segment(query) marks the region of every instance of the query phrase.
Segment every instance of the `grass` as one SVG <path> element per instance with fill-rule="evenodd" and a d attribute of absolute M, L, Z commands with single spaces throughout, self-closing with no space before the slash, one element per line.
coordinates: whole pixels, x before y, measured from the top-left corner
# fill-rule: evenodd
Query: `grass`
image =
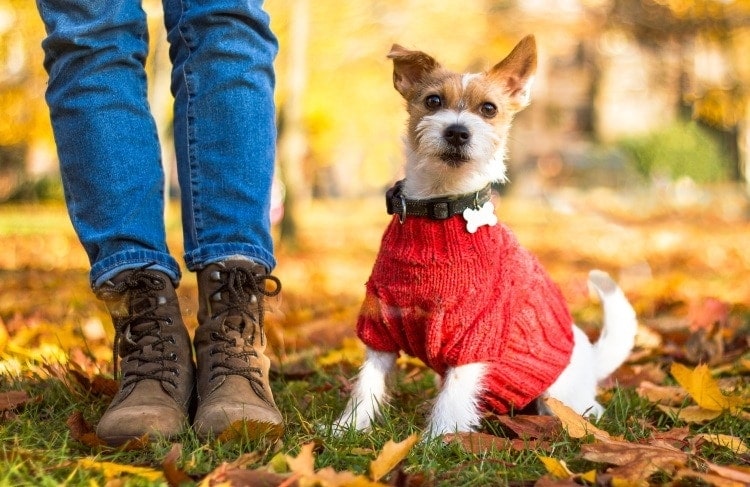
<path fill-rule="evenodd" d="M 393 404 L 385 409 L 383 421 L 370 433 L 349 432 L 341 437 L 331 436 L 329 426 L 334 416 L 343 408 L 344 398 L 339 389 L 332 386 L 342 374 L 350 375 L 354 372 L 351 366 L 339 365 L 328 368 L 318 368 L 303 380 L 289 380 L 279 377 L 273 382 L 275 396 L 286 416 L 286 432 L 280 442 L 251 441 L 239 439 L 229 443 L 202 444 L 189 429 L 174 441 L 182 445 L 182 454 L 178 465 L 197 480 L 224 462 L 232 462 L 245 453 L 256 452 L 251 468 L 265 466 L 279 453 L 295 456 L 303 443 L 316 442 L 317 466 L 366 474 L 369 463 L 389 440 L 400 440 L 419 430 L 424 421 L 426 395 L 434 391 L 434 378 L 430 372 L 418 373 L 419 379 L 407 378 L 414 370 L 400 371 L 397 381 L 398 394 Z M 160 441 L 136 451 L 114 452 L 89 448 L 71 438 L 66 421 L 74 411 L 80 411 L 93 423 L 106 406 L 106 399 L 76 392 L 56 378 L 37 379 L 28 378 L 18 381 L 0 380 L 0 390 L 19 389 L 27 390 L 32 399 L 13 419 L 3 421 L 0 426 L 0 485 L 104 485 L 115 473 L 82 467 L 78 460 L 90 457 L 97 461 L 159 469 L 173 443 Z M 538 456 L 549 456 L 564 461 L 575 473 L 605 467 L 580 459 L 580 445 L 587 441 L 570 438 L 561 432 L 545 449 L 531 447 L 526 451 L 498 450 L 473 454 L 454 444 L 446 445 L 437 439 L 414 446 L 402 468 L 405 475 L 428 478 L 428 485 L 465 486 L 510 485 L 530 485 L 546 472 Z M 681 426 L 631 390 L 615 389 L 599 427 L 635 443 L 648 441 L 653 429 L 667 430 Z M 750 423 L 728 414 L 724 414 L 715 420 L 693 429 L 695 433 L 721 433 L 746 438 L 750 436 Z M 726 449 L 706 444 L 699 451 L 702 457 L 719 464 L 736 464 L 740 459 Z M 125 475 L 127 485 L 162 485 L 164 481 L 150 481 L 137 475 Z M 484 430 L 502 437 L 507 434 L 499 424 L 489 421 Z"/>
<path fill-rule="evenodd" d="M 25 405 L 0 417 L 0 486 L 35 485 L 164 485 L 164 480 L 152 480 L 117 467 L 142 467 L 159 471 L 174 442 L 159 441 L 134 451 L 114 451 L 88 446 L 74 439 L 66 421 L 77 411 L 93 426 L 107 406 L 108 398 L 68 380 L 65 368 L 83 366 L 86 374 L 111 372 L 111 327 L 105 311 L 88 290 L 85 259 L 61 205 L 0 208 L 0 292 L 0 320 L 11 334 L 8 340 L 0 339 L 0 391 L 24 390 L 30 398 Z M 435 386 L 434 374 L 408 362 L 398 371 L 392 404 L 385 408 L 383 421 L 369 433 L 350 432 L 338 438 L 330 434 L 330 423 L 344 406 L 348 381 L 356 372 L 356 366 L 343 359 L 324 365 L 317 359 L 340 346 L 344 338 L 351 336 L 361 295 L 385 220 L 378 201 L 350 202 L 344 215 L 335 203 L 317 203 L 300 227 L 302 246 L 295 253 L 280 246 L 278 274 L 284 282 L 284 296 L 267 315 L 270 342 L 280 365 L 271 385 L 286 420 L 286 432 L 279 442 L 251 441 L 240 438 L 228 443 L 201 443 L 189 429 L 173 441 L 182 445 L 177 465 L 197 483 L 223 463 L 245 459 L 249 469 L 277 465 L 278 455 L 298 455 L 303 444 L 315 442 L 316 467 L 366 474 L 370 463 L 390 440 L 399 441 L 421 430 Z M 571 438 L 562 431 L 543 444 L 532 442 L 522 451 L 504 448 L 473 453 L 457 445 L 436 440 L 417 444 L 397 470 L 404 477 L 394 485 L 486 486 L 491 485 L 532 485 L 547 472 L 539 457 L 546 456 L 565 461 L 573 472 L 604 471 L 608 466 L 582 459 L 581 447 L 591 440 Z M 581 246 L 559 251 L 560 242 L 574 241 L 582 235 L 593 242 L 610 233 L 635 234 L 647 241 L 655 226 L 638 226 L 629 212 L 616 223 L 604 221 L 602 210 L 570 218 L 509 199 L 501 205 L 503 215 L 564 284 L 587 271 L 592 262 L 605 261 L 609 268 L 628 267 L 629 261 L 617 263 L 605 247 Z M 687 299 L 681 289 L 697 289 L 699 278 L 719 283 L 709 293 L 721 296 L 724 289 L 747 301 L 746 268 L 711 268 L 709 260 L 687 261 L 701 235 L 685 229 L 705 226 L 705 219 L 693 223 L 670 212 L 669 223 L 652 213 L 650 224 L 682 234 L 684 244 L 672 250 L 660 247 L 655 257 L 645 254 L 649 247 L 629 245 L 628 259 L 649 261 L 656 284 L 629 290 L 640 310 L 669 306 L 666 312 L 673 321 L 680 318 L 677 305 Z M 605 393 L 606 413 L 596 426 L 636 444 L 650 442 L 654 431 L 666 432 L 685 426 L 637 395 L 632 387 L 621 387 Z M 732 257 L 750 232 L 747 222 L 717 222 L 712 226 L 711 245 Z M 750 438 L 750 421 L 726 413 L 702 425 L 689 425 L 691 438 L 703 432 Z M 688 439 L 682 447 L 713 463 L 748 466 L 750 459 L 725 448 Z M 194 278 L 187 273 L 179 292 L 189 328 L 194 329 L 196 295 Z M 574 314 L 587 317 L 588 298 L 570 293 Z M 513 436 L 509 430 L 490 417 L 483 431 L 502 437 Z M 735 384 L 748 395 L 748 373 L 724 368 L 723 376 L 741 377 Z M 681 286 L 659 285 L 674 279 L 673 268 L 683 276 L 686 263 L 701 271 L 680 279 Z M 180 254 L 179 227 L 170 222 L 169 244 L 176 256 Z M 672 481 L 668 473 L 655 473 L 649 479 L 653 485 Z M 103 323 L 107 336 L 90 335 L 90 324 Z M 10 358 L 18 359 L 18 370 L 1 372 Z M 648 358 L 667 370 L 669 356 Z M 60 367 L 55 358 L 70 353 L 71 364 Z M 683 479 L 679 485 L 706 485 Z M 665 318 L 644 312 L 645 318 Z"/>

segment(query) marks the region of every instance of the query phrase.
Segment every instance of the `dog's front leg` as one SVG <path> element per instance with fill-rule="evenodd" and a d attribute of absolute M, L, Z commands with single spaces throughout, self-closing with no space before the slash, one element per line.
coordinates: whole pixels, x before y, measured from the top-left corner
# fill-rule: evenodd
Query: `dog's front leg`
<path fill-rule="evenodd" d="M 484 388 L 483 381 L 485 374 L 486 365 L 482 363 L 472 363 L 448 369 L 443 379 L 443 385 L 434 403 L 429 422 L 428 437 L 434 437 L 449 433 L 474 431 L 479 425 L 481 419 L 480 400 Z"/>
<path fill-rule="evenodd" d="M 365 361 L 358 375 L 350 398 L 343 412 L 333 425 L 334 432 L 340 434 L 352 427 L 361 431 L 369 428 L 379 415 L 382 404 L 387 402 L 387 396 L 386 379 L 395 364 L 397 354 L 373 350 L 367 347 Z"/>

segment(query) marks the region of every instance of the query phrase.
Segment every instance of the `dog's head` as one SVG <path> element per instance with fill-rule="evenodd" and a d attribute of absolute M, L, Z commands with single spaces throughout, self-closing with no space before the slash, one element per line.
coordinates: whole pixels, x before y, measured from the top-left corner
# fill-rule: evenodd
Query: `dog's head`
<path fill-rule="evenodd" d="M 406 99 L 409 118 L 406 139 L 407 152 L 405 192 L 409 198 L 425 198 L 473 192 L 492 182 L 504 182 L 506 172 L 505 159 L 507 138 L 513 116 L 528 104 L 536 66 L 536 44 L 533 36 L 528 36 L 521 40 L 508 56 L 485 73 L 459 74 L 443 68 L 432 56 L 420 51 L 410 51 L 394 43 L 388 56 L 394 63 L 393 80 L 395 88 Z"/>

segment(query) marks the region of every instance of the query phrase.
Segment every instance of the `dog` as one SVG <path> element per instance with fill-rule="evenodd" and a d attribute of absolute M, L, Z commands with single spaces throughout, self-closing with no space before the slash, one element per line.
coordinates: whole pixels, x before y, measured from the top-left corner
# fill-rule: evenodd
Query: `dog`
<path fill-rule="evenodd" d="M 601 300 L 605 318 L 600 338 L 594 345 L 573 322 L 562 294 L 533 255 L 520 246 L 508 227 L 498 222 L 491 199 L 491 183 L 506 183 L 506 145 L 513 115 L 528 105 L 537 61 L 535 38 L 524 37 L 506 58 L 482 74 L 459 74 L 442 67 L 432 56 L 394 44 L 388 56 L 393 62 L 393 85 L 406 101 L 407 113 L 405 178 L 386 193 L 387 210 L 394 216 L 384 234 L 357 323 L 357 334 L 366 346 L 366 355 L 347 405 L 332 427 L 337 434 L 353 427 L 360 431 L 370 428 L 388 399 L 387 380 L 400 351 L 417 357 L 441 376 L 442 384 L 432 406 L 425 438 L 477 429 L 486 410 L 502 414 L 517 411 L 547 396 L 556 398 L 580 414 L 599 417 L 605 409 L 596 401 L 596 386 L 626 360 L 633 347 L 637 324 L 635 313 L 621 290 L 605 272 L 593 270 L 588 281 Z"/>

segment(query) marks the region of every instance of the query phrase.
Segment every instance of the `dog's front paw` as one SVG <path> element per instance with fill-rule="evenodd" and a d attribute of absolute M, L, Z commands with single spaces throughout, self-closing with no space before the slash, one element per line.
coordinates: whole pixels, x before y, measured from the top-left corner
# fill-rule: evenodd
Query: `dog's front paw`
<path fill-rule="evenodd" d="M 332 424 L 332 433 L 336 436 L 341 436 L 346 432 L 352 429 L 359 431 L 370 430 L 373 420 L 365 411 L 358 411 L 356 406 L 347 405 L 346 409 L 342 413 Z"/>

